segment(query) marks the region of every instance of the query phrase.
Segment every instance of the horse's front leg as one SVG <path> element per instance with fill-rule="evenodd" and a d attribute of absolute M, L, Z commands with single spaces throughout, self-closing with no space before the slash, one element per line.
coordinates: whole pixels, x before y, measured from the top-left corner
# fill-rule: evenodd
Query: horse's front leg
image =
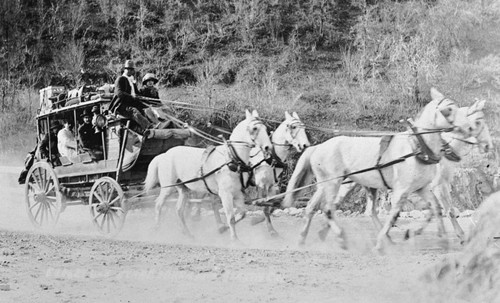
<path fill-rule="evenodd" d="M 246 209 L 244 203 L 244 196 L 243 192 L 239 191 L 233 194 L 233 204 L 237 211 L 235 215 L 235 223 L 237 223 L 244 219 L 246 216 Z"/>
<path fill-rule="evenodd" d="M 214 218 L 216 222 L 218 232 L 221 233 L 223 233 L 229 229 L 229 227 L 223 223 L 220 214 L 219 209 L 219 202 L 215 200 L 211 200 L 213 201 L 210 201 L 212 209 L 214 213 Z"/>
<path fill-rule="evenodd" d="M 264 214 L 265 216 L 267 229 L 269 233 L 272 237 L 276 237 L 280 235 L 278 233 L 275 229 L 271 221 L 271 216 L 275 208 L 270 206 L 266 206 L 265 208 L 264 206 Z M 277 184 L 273 185 L 268 189 L 266 197 L 275 195 L 278 193 Z"/>
<path fill-rule="evenodd" d="M 219 194 L 225 214 L 227 223 L 229 227 L 230 235 L 230 236 L 233 241 L 238 240 L 238 238 L 236 234 L 235 227 L 236 222 L 234 208 L 233 199 L 234 201 L 233 195 L 231 192 L 226 189 L 222 188 L 223 189 L 219 189 Z"/>
<path fill-rule="evenodd" d="M 378 191 L 376 188 L 365 188 L 367 195 L 367 211 L 368 209 L 368 205 L 371 205 L 370 210 L 369 216 L 371 217 L 372 221 L 375 226 L 377 230 L 377 232 L 381 230 L 382 229 L 382 225 L 378 217 L 376 204 Z"/>
<path fill-rule="evenodd" d="M 189 230 L 186 223 L 185 216 L 186 206 L 189 202 L 188 197 L 189 193 L 188 193 L 186 188 L 180 187 L 178 189 L 178 193 L 179 195 L 176 207 L 177 214 L 181 222 L 183 234 L 187 235 L 188 237 L 193 238 L 193 236 Z"/>
<path fill-rule="evenodd" d="M 446 233 L 442 216 L 442 212 L 441 205 L 434 194 L 430 191 L 430 186 L 427 186 L 416 192 L 425 200 L 432 204 L 433 211 L 436 217 L 438 226 L 438 237 L 441 238 L 441 244 L 446 250 L 448 247 L 448 242 L 445 233 Z"/>
<path fill-rule="evenodd" d="M 432 190 L 433 192 L 441 203 L 444 209 L 444 214 L 448 214 L 453 227 L 456 234 L 459 239 L 461 244 L 463 244 L 465 240 L 465 234 L 463 230 L 458 222 L 456 218 L 457 216 L 453 207 L 452 206 L 452 198 L 450 192 L 451 192 L 450 183 L 442 183 Z"/>
<path fill-rule="evenodd" d="M 159 195 L 156 199 L 155 202 L 155 224 L 154 229 L 158 230 L 160 228 L 161 222 L 161 215 L 163 206 L 166 201 L 167 198 L 171 193 L 173 189 L 171 188 L 161 188 Z"/>
<path fill-rule="evenodd" d="M 323 193 L 321 188 L 318 188 L 309 201 L 305 209 L 304 216 L 304 226 L 300 234 L 300 238 L 299 243 L 301 246 L 305 244 L 305 241 L 309 231 L 312 220 L 313 217 L 321 201 Z"/>
<path fill-rule="evenodd" d="M 320 239 L 324 241 L 329 230 L 331 229 L 335 234 L 341 248 L 346 250 L 347 246 L 345 236 L 343 229 L 339 226 L 336 220 L 335 215 L 336 205 L 346 196 L 342 195 L 343 196 L 338 195 L 340 184 L 336 183 L 331 184 L 323 185 L 324 191 L 324 196 L 327 200 L 324 207 L 324 213 L 327 220 L 327 225 L 321 230 L 319 232 Z"/>
<path fill-rule="evenodd" d="M 394 189 L 391 203 L 392 205 L 388 220 L 384 224 L 377 237 L 377 242 L 375 248 L 378 252 L 383 252 L 384 246 L 384 242 L 393 243 L 389 236 L 389 231 L 396 222 L 399 215 L 402 209 L 403 204 L 405 201 L 408 195 L 407 191 L 404 189 Z"/>

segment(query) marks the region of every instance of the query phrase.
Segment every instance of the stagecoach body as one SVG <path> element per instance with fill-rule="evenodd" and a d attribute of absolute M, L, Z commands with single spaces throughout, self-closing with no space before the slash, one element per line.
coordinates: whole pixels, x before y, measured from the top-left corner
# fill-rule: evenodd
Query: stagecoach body
<path fill-rule="evenodd" d="M 92 220 L 101 233 L 112 235 L 117 233 L 123 225 L 127 211 L 150 204 L 152 196 L 142 197 L 141 192 L 149 163 L 155 156 L 165 152 L 172 147 L 185 144 L 185 139 L 191 135 L 188 130 L 171 123 L 167 129 L 159 130 L 159 135 L 147 137 L 134 131 L 130 120 L 112 115 L 101 115 L 105 122 L 100 133 L 102 144 L 102 157 L 94 160 L 89 153 L 83 152 L 71 159 L 60 157 L 57 165 L 43 157 L 37 147 L 35 160 L 27 175 L 25 186 L 26 206 L 31 221 L 37 227 L 55 224 L 67 206 L 84 204 L 89 206 Z M 51 121 L 65 118 L 73 121 L 75 137 L 79 140 L 76 130 L 81 123 L 79 118 L 84 109 L 97 106 L 101 113 L 106 113 L 111 99 L 103 96 L 96 96 L 96 98 L 71 105 L 48 109 L 46 103 L 37 117 L 37 140 L 39 141 L 48 133 Z"/>

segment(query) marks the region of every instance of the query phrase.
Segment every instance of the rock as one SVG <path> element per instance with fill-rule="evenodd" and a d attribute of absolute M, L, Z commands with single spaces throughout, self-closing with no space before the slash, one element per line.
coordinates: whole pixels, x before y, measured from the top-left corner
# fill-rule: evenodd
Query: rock
<path fill-rule="evenodd" d="M 289 214 L 293 216 L 298 216 L 302 215 L 302 209 L 299 209 L 292 207 L 289 210 Z"/>
<path fill-rule="evenodd" d="M 284 211 L 280 209 L 278 209 L 274 211 L 273 214 L 275 216 L 280 216 L 284 214 Z"/>
<path fill-rule="evenodd" d="M 417 210 L 413 210 L 409 212 L 409 217 L 416 219 L 420 219 L 424 217 L 423 213 L 421 211 Z"/>
<path fill-rule="evenodd" d="M 334 215 L 338 217 L 342 215 L 343 213 L 343 211 L 339 209 L 335 211 Z"/>
<path fill-rule="evenodd" d="M 344 216 L 346 216 L 346 217 L 350 215 L 352 213 L 351 210 L 345 210 L 347 211 L 343 212 Z"/>
<path fill-rule="evenodd" d="M 470 217 L 475 213 L 473 212 L 475 211 L 471 210 L 468 209 L 460 213 L 459 217 Z"/>
<path fill-rule="evenodd" d="M 399 217 L 402 218 L 409 218 L 410 216 L 409 212 L 400 212 Z"/>
<path fill-rule="evenodd" d="M 0 291 L 8 291 L 12 290 L 10 289 L 10 285 L 9 284 L 1 283 L 0 284 Z"/>

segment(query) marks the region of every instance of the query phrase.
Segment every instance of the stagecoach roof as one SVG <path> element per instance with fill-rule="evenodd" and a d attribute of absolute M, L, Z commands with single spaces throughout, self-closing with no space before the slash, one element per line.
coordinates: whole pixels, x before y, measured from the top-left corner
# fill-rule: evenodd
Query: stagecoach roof
<path fill-rule="evenodd" d="M 81 102 L 77 104 L 71 105 L 52 110 L 50 112 L 38 115 L 37 114 L 37 119 L 56 115 L 63 112 L 74 110 L 80 108 L 86 108 L 93 105 L 100 103 L 106 102 L 110 102 L 111 100 L 112 99 L 108 99 L 98 98 L 98 99 L 87 101 Z"/>

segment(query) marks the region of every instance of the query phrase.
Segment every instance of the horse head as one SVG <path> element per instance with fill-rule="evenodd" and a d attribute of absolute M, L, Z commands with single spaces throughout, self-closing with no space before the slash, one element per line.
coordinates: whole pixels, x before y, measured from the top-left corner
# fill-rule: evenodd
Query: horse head
<path fill-rule="evenodd" d="M 250 147 L 258 146 L 262 150 L 266 157 L 270 154 L 272 145 L 267 132 L 267 128 L 259 118 L 259 113 L 255 110 L 251 113 L 246 109 L 246 119 L 239 124 L 233 131 L 231 137 L 238 132 L 242 132 L 245 133 L 242 140 L 248 143 Z"/>
<path fill-rule="evenodd" d="M 493 146 L 492 140 L 489 129 L 484 118 L 484 114 L 483 109 L 485 105 L 485 100 L 477 100 L 471 107 L 467 108 L 467 117 L 470 122 L 469 131 L 472 137 L 475 137 L 477 140 L 477 144 L 482 152 L 488 152 Z"/>
<path fill-rule="evenodd" d="M 307 135 L 305 131 L 305 126 L 300 119 L 297 113 L 295 111 L 291 116 L 286 110 L 285 115 L 285 120 L 276 130 L 273 134 L 273 144 L 278 141 L 282 141 L 286 144 L 292 145 L 297 151 L 297 152 L 301 152 L 310 145 Z"/>
<path fill-rule="evenodd" d="M 459 108 L 455 101 L 446 97 L 435 88 L 431 88 L 431 95 L 432 99 L 424 108 L 419 115 L 415 124 L 419 127 L 430 130 L 443 130 L 443 131 L 451 129 L 456 133 L 460 133 L 466 137 L 471 137 L 470 126 L 470 122 L 465 112 L 459 110 Z"/>

